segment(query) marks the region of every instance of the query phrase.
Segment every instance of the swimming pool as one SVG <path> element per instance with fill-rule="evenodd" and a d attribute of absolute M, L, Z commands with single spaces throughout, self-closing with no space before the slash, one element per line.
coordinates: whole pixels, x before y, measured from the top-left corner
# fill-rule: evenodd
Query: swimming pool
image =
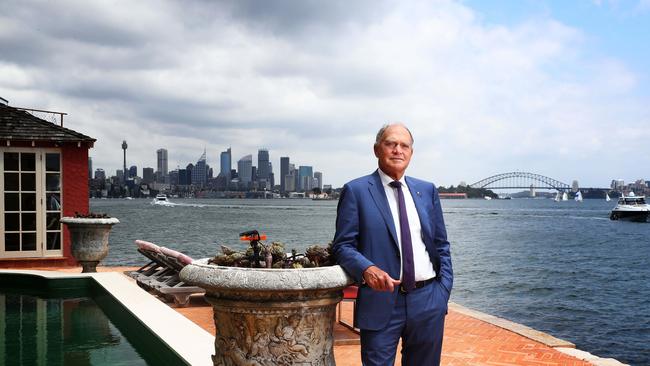
<path fill-rule="evenodd" d="M 158 337 L 144 324 L 91 277 L 51 279 L 21 274 L 0 273 L 0 365 L 161 365 L 187 365 L 188 363 Z"/>

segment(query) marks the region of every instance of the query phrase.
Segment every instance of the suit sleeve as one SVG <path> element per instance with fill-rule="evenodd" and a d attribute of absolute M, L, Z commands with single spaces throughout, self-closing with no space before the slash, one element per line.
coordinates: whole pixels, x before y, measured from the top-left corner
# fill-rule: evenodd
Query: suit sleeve
<path fill-rule="evenodd" d="M 346 184 L 342 189 L 337 208 L 336 231 L 333 243 L 333 254 L 337 261 L 349 275 L 353 277 L 357 283 L 361 283 L 363 272 L 369 267 L 374 264 L 358 251 L 359 239 L 359 209 L 358 202 L 353 190 Z"/>
<path fill-rule="evenodd" d="M 433 198 L 435 234 L 433 239 L 440 258 L 440 269 L 441 283 L 448 291 L 450 293 L 453 286 L 453 273 L 450 249 L 450 244 L 448 240 L 440 201 L 437 189 L 434 186 L 433 191 Z"/>

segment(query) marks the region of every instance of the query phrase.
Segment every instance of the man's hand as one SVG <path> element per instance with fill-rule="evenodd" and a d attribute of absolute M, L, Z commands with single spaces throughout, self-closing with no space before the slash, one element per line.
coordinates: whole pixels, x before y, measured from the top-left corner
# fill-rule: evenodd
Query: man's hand
<path fill-rule="evenodd" d="M 365 282 L 368 286 L 374 290 L 381 291 L 388 291 L 392 292 L 396 286 L 397 286 L 402 282 L 392 278 L 385 272 L 376 266 L 369 266 L 363 273 L 363 278 Z"/>

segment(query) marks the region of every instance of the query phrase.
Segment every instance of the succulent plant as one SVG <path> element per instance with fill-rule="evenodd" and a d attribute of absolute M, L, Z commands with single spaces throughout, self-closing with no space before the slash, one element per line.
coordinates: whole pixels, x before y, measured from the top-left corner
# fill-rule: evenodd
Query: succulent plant
<path fill-rule="evenodd" d="M 225 245 L 220 246 L 221 251 L 207 262 L 222 266 L 244 267 L 267 268 L 309 268 L 314 267 L 327 266 L 335 264 L 331 256 L 331 244 L 327 247 L 322 247 L 318 245 L 313 245 L 307 248 L 305 254 L 298 253 L 295 249 L 291 250 L 291 255 L 287 254 L 284 244 L 280 242 L 273 242 L 267 245 L 261 242 L 257 242 L 260 254 L 256 258 L 253 246 L 249 247 L 245 250 L 237 251 Z"/>

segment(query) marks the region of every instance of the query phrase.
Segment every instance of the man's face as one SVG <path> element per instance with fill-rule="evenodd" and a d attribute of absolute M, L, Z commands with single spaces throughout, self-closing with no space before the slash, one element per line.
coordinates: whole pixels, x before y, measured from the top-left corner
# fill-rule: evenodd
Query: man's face
<path fill-rule="evenodd" d="M 408 131 L 403 126 L 395 125 L 386 129 L 379 144 L 374 147 L 375 154 L 378 159 L 379 168 L 385 173 L 396 180 L 401 178 L 409 164 L 413 151 L 411 137 Z"/>

